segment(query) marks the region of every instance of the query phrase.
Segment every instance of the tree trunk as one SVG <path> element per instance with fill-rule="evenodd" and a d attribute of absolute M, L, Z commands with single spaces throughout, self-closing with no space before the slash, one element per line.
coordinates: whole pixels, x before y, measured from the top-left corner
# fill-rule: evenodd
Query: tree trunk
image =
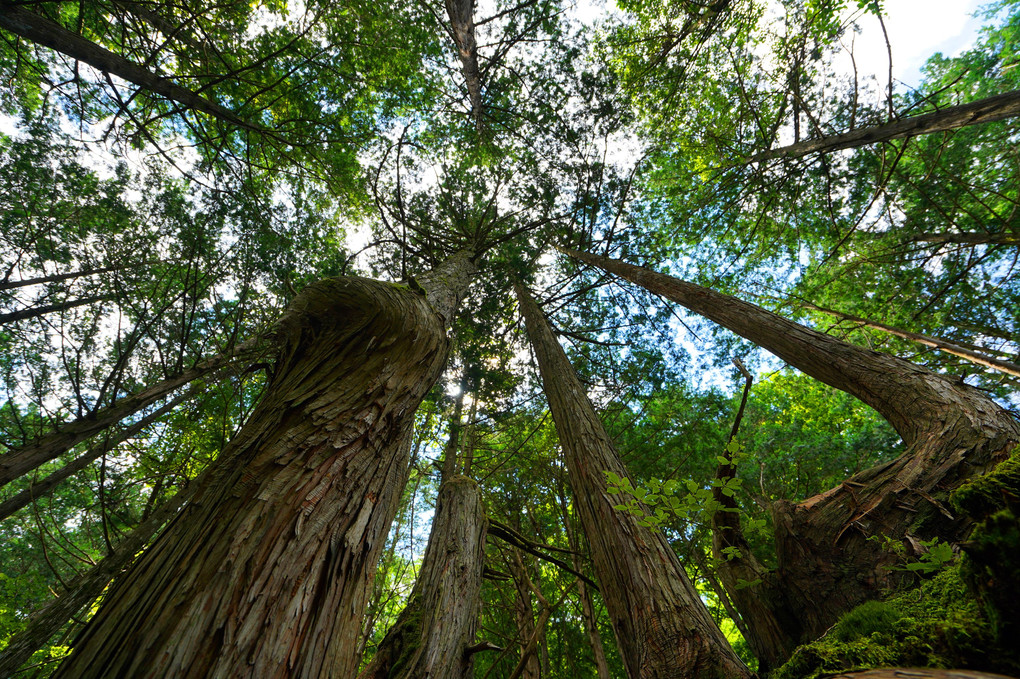
<path fill-rule="evenodd" d="M 780 665 L 793 653 L 797 644 L 789 631 L 797 628 L 797 621 L 789 619 L 781 602 L 771 601 L 773 593 L 765 583 L 771 581 L 772 575 L 753 553 L 742 531 L 739 506 L 734 495 L 723 492 L 726 483 L 736 478 L 737 469 L 733 457 L 733 444 L 737 436 L 753 380 L 752 376 L 737 358 L 733 362 L 745 378 L 741 401 L 730 432 L 727 447 L 722 456 L 727 461 L 718 465 L 716 477 L 723 485 L 712 486 L 713 498 L 722 508 L 712 513 L 711 519 L 713 556 L 718 564 L 718 573 L 727 597 L 739 614 L 741 621 L 737 623 L 759 662 L 758 673 L 763 676 Z"/>
<path fill-rule="evenodd" d="M 79 443 L 104 430 L 170 394 L 177 389 L 247 355 L 253 348 L 253 343 L 247 343 L 236 347 L 231 351 L 202 361 L 190 369 L 133 394 L 121 398 L 112 405 L 60 426 L 26 445 L 12 449 L 0 456 L 0 487 L 66 452 Z"/>
<path fill-rule="evenodd" d="M 52 282 L 56 282 L 115 271 L 119 271 L 130 268 L 136 269 L 146 265 L 146 263 L 132 263 L 106 267 L 87 269 L 66 273 L 48 275 L 26 279 L 15 280 L 5 279 L 0 282 L 0 291 L 35 285 Z"/>
<path fill-rule="evenodd" d="M 278 358 L 266 393 L 247 423 L 219 457 L 189 503 L 162 536 L 116 584 L 55 677 L 145 676 L 150 677 L 350 677 L 355 675 L 362 618 L 376 564 L 405 483 L 415 410 L 443 370 L 448 346 L 445 328 L 475 269 L 464 252 L 420 280 L 428 299 L 408 288 L 354 277 L 325 280 L 308 287 L 295 298 L 277 327 Z"/>
<path fill-rule="evenodd" d="M 186 393 L 179 395 L 151 414 L 112 436 L 106 437 L 87 451 L 60 469 L 50 474 L 40 481 L 31 483 L 29 487 L 0 503 L 0 521 L 37 499 L 45 495 L 61 482 L 85 468 L 97 458 L 115 449 L 120 443 L 133 437 L 193 395 L 197 390 L 193 388 Z"/>
<path fill-rule="evenodd" d="M 842 613 L 896 585 L 904 575 L 888 569 L 896 558 L 869 537 L 888 536 L 896 539 L 940 537 L 956 543 L 966 538 L 970 524 L 953 516 L 944 505 L 949 493 L 966 480 L 985 473 L 1008 455 L 1020 437 L 1020 423 L 978 390 L 934 373 L 899 358 L 860 348 L 779 317 L 755 305 L 639 267 L 586 253 L 564 250 L 566 254 L 621 276 L 714 321 L 766 349 L 811 376 L 855 396 L 877 410 L 894 426 L 906 445 L 906 453 L 895 460 L 861 472 L 836 487 L 800 503 L 779 502 L 774 507 L 778 570 L 762 585 L 771 591 L 760 593 L 783 620 L 796 622 L 787 630 L 795 643 L 819 637 Z"/>
<path fill-rule="evenodd" d="M 827 153 L 902 138 L 947 131 L 967 126 L 1006 119 L 1020 115 L 1020 91 L 1013 91 L 965 104 L 949 107 L 930 113 L 903 118 L 886 124 L 858 129 L 818 139 L 804 141 L 758 153 L 746 161 L 750 163 L 779 158 L 795 158 L 814 153 Z"/>
<path fill-rule="evenodd" d="M 479 611 L 486 528 L 487 524 L 478 485 L 468 477 L 456 475 L 445 480 L 440 488 L 436 511 L 421 568 L 406 606 L 382 642 L 369 666 L 359 675 L 359 679 L 461 679 L 471 676 L 472 656 L 466 652 L 473 642 Z"/>
<path fill-rule="evenodd" d="M 615 631 L 628 676 L 633 678 L 750 677 L 749 673 L 730 648 L 664 537 L 641 525 L 636 517 L 614 509 L 617 502 L 607 491 L 606 471 L 625 477 L 627 473 L 604 428 L 545 318 L 526 290 L 517 285 L 517 294 L 561 443 L 581 523 L 591 546 L 592 563 Z"/>
<path fill-rule="evenodd" d="M 462 73 L 465 78 L 472 109 L 471 114 L 474 119 L 477 133 L 482 131 L 482 111 L 481 78 L 478 59 L 473 15 L 475 3 L 473 0 L 444 0 L 451 26 L 452 34 L 462 66 Z"/>
<path fill-rule="evenodd" d="M 52 313 L 64 311 L 81 306 L 90 305 L 99 302 L 112 300 L 116 297 L 111 294 L 106 294 L 45 305 L 26 308 L 13 312 L 0 314 L 0 325 L 38 317 Z"/>
<path fill-rule="evenodd" d="M 541 679 L 541 671 L 536 640 L 538 632 L 532 600 L 533 585 L 525 563 L 518 550 L 512 549 L 509 561 L 509 569 L 513 578 L 516 595 L 514 601 L 514 614 L 518 636 L 518 643 L 520 651 L 519 659 L 514 671 L 520 679 Z"/>
<path fill-rule="evenodd" d="M 957 244 L 976 245 L 983 244 L 1020 246 L 1020 234 L 1001 233 L 925 233 L 913 235 L 905 238 L 905 242 L 925 242 L 939 244 Z"/>
<path fill-rule="evenodd" d="M 48 47 L 99 70 L 116 76 L 141 87 L 148 91 L 242 128 L 264 132 L 264 129 L 243 119 L 232 111 L 192 91 L 178 85 L 96 44 L 44 17 L 7 1 L 1 0 L 0 5 L 0 27 L 29 41 Z"/>
<path fill-rule="evenodd" d="M 581 606 L 582 619 L 596 668 L 598 679 L 611 679 L 609 668 L 598 627 L 598 623 L 591 595 L 587 585 L 583 579 L 578 577 L 578 596 Z M 562 482 L 558 482 L 559 496 L 563 520 L 568 540 L 568 546 L 572 553 L 572 561 L 575 571 L 581 573 L 581 549 L 576 529 L 568 508 L 568 500 Z"/>

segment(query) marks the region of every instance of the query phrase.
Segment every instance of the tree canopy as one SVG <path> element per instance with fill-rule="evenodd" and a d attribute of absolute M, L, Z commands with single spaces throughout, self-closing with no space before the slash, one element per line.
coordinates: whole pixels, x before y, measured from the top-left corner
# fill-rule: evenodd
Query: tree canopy
<path fill-rule="evenodd" d="M 545 0 L 328 2 L 0 2 L 0 204 L 0 669 L 48 677 L 76 646 L 98 666 L 133 667 L 88 645 L 135 610 L 129 595 L 165 555 L 165 576 L 202 594 L 186 611 L 334 607 L 335 628 L 308 622 L 308 642 L 269 635 L 279 653 L 255 657 L 254 622 L 191 628 L 192 665 L 215 675 L 236 656 L 256 667 L 383 677 L 441 655 L 446 677 L 652 676 L 672 662 L 729 677 L 784 667 L 791 677 L 895 663 L 908 655 L 866 660 L 802 650 L 858 604 L 914 588 L 960 617 L 923 629 L 936 641 L 914 663 L 1020 672 L 1017 655 L 988 660 L 1011 633 L 1006 597 L 962 582 L 1006 582 L 1009 574 L 959 550 L 1009 534 L 1018 487 L 1000 464 L 1003 490 L 989 507 L 953 493 L 1010 456 L 1020 430 L 1020 253 L 1017 71 L 1018 3 L 1002 0 L 983 10 L 984 29 L 967 51 L 928 59 L 922 82 L 908 86 L 857 73 L 852 46 L 863 16 L 882 16 L 883 3 L 828 0 L 619 1 L 612 7 Z M 638 637 L 670 616 L 664 601 L 690 590 L 687 632 L 701 644 L 689 660 L 656 656 Z M 291 552 L 265 542 L 265 575 L 241 564 L 231 538 L 333 530 L 345 531 Z M 864 574 L 849 594 L 836 567 L 807 576 L 789 563 L 793 543 L 817 529 L 817 565 L 831 554 Z M 459 593 L 458 637 L 412 645 L 453 592 Z M 311 592 L 295 605 L 233 593 L 217 580 L 250 577 L 262 587 Z M 437 566 L 448 532 L 468 547 Z M 326 651 L 331 634 L 344 640 L 350 659 Z M 1003 537 L 1002 555 L 1020 551 L 1020 539 Z M 348 499 L 336 483 L 364 477 Z M 211 566 L 188 559 L 221 548 Z M 263 507 L 280 500 L 297 521 Z M 152 638 L 178 635 L 169 619 Z M 821 613 L 794 616 L 813 599 Z"/>

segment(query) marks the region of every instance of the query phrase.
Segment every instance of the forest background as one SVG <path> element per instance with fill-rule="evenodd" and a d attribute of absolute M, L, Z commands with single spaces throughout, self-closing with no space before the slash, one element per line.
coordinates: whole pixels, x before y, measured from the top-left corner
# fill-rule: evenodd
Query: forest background
<path fill-rule="evenodd" d="M 92 3 L 0 2 L 0 93 L 18 129 L 0 137 L 2 462 L 0 632 L 18 676 L 48 676 L 68 653 L 110 580 L 199 501 L 214 460 L 230 458 L 291 366 L 316 352 L 289 347 L 286 322 L 325 278 L 350 275 L 393 282 L 392 295 L 425 294 L 450 331 L 424 373 L 402 373 L 413 395 L 388 427 L 405 435 L 383 485 L 355 493 L 388 512 L 336 508 L 355 527 L 383 535 L 366 549 L 361 607 L 346 633 L 353 660 L 371 668 L 419 582 L 442 479 L 473 479 L 486 520 L 485 575 L 467 608 L 476 677 L 640 676 L 611 607 L 612 587 L 591 548 L 561 430 L 520 316 L 514 282 L 528 286 L 555 330 L 627 473 L 597 467 L 599 490 L 621 516 L 663 538 L 742 663 L 765 671 L 791 656 L 790 640 L 749 642 L 755 615 L 741 608 L 778 573 L 776 512 L 836 487 L 852 494 L 872 478 L 854 476 L 910 456 L 912 427 L 865 393 L 792 370 L 757 346 L 769 343 L 712 321 L 566 253 L 575 250 L 632 262 L 755 304 L 855 346 L 903 358 L 989 400 L 1014 422 L 1020 378 L 1016 122 L 1017 5 L 1006 0 L 984 9 L 978 41 L 956 56 L 932 55 L 916 88 L 854 72 L 857 22 L 878 22 L 883 6 L 864 2 L 625 2 L 596 21 L 580 21 L 575 7 L 548 0 L 501 3 L 154 3 L 114 0 Z M 910 610 L 914 627 L 880 607 L 860 633 L 801 653 L 791 676 L 905 661 L 1017 671 L 993 649 L 1011 632 L 997 596 L 967 588 L 965 537 L 990 508 L 960 510 L 950 496 L 961 482 L 995 465 L 974 462 L 974 469 L 913 490 L 927 508 L 968 525 L 860 528 L 863 511 L 827 537 L 833 545 L 858 530 L 882 574 L 846 601 L 908 595 L 945 614 L 936 622 Z M 435 290 L 456 287 L 445 265 L 467 250 L 476 273 L 447 307 Z M 817 615 L 820 634 L 854 606 L 845 603 Z M 326 490 L 300 496 L 298 515 L 311 517 Z M 923 654 L 905 636 L 937 639 Z M 735 516 L 739 545 L 722 539 Z M 908 649 L 881 657 L 874 646 Z"/>

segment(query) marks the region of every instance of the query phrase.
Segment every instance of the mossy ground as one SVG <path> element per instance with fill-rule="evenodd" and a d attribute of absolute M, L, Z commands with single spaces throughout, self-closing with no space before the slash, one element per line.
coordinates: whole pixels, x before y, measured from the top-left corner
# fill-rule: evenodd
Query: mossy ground
<path fill-rule="evenodd" d="M 991 473 L 962 486 L 953 495 L 953 506 L 977 522 L 969 541 L 962 546 L 964 555 L 916 588 L 893 595 L 882 601 L 867 602 L 846 614 L 822 639 L 799 647 L 787 663 L 770 674 L 768 679 L 812 679 L 831 673 L 887 666 L 966 668 L 1013 674 L 1020 672 L 1020 573 L 1020 449 Z"/>

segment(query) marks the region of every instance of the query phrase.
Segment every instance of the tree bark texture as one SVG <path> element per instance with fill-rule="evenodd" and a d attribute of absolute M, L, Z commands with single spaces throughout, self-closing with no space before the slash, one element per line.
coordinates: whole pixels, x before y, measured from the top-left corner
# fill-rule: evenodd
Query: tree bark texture
<path fill-rule="evenodd" d="M 860 472 L 836 487 L 799 503 L 779 502 L 774 507 L 778 570 L 762 584 L 761 598 L 775 607 L 794 643 L 817 638 L 844 612 L 869 599 L 876 598 L 902 575 L 887 568 L 897 558 L 868 537 L 881 535 L 903 540 L 937 537 L 960 543 L 968 535 L 970 524 L 953 516 L 944 503 L 949 493 L 967 479 L 985 473 L 1006 457 L 1020 438 L 1020 424 L 1009 414 L 977 390 L 895 357 L 857 347 L 787 320 L 754 305 L 641 267 L 585 253 L 563 250 L 567 254 L 622 277 L 714 321 L 766 349 L 812 377 L 855 396 L 877 410 L 896 428 L 907 449 L 900 458 Z"/>
<path fill-rule="evenodd" d="M 952 130 L 966 126 L 1002 120 L 1020 115 L 1020 90 L 1006 93 L 920 115 L 903 118 L 886 124 L 858 129 L 818 139 L 804 141 L 756 154 L 746 162 L 757 162 L 780 158 L 795 158 L 814 153 L 827 153 L 896 139 Z"/>
<path fill-rule="evenodd" d="M 406 606 L 382 642 L 369 666 L 359 675 L 359 679 L 463 679 L 471 676 L 472 656 L 465 652 L 473 643 L 478 618 L 487 522 L 478 485 L 468 477 L 456 475 L 445 480 L 440 488 L 436 511 L 421 568 Z"/>
<path fill-rule="evenodd" d="M 201 361 L 192 368 L 133 394 L 121 398 L 109 406 L 57 427 L 54 431 L 44 435 L 27 445 L 11 449 L 0 456 L 0 487 L 66 452 L 79 443 L 101 432 L 124 419 L 133 415 L 190 382 L 199 379 L 248 355 L 254 347 L 251 342 L 235 347 L 232 351 Z"/>
<path fill-rule="evenodd" d="M 476 130 L 480 133 L 482 129 L 482 89 L 473 16 L 475 4 L 474 0 L 444 0 L 450 22 L 454 41 L 462 67 L 462 73 L 466 82 L 472 109 L 471 113 L 475 122 Z"/>
<path fill-rule="evenodd" d="M 455 257 L 428 283 L 428 299 L 406 287 L 354 277 L 324 280 L 305 289 L 294 300 L 277 327 L 278 358 L 264 397 L 249 420 L 217 460 L 182 513 L 114 588 L 55 677 L 352 677 L 356 674 L 362 617 L 378 558 L 404 486 L 415 410 L 443 370 L 447 352 L 446 323 L 474 268 L 467 257 Z M 437 280 L 464 284 L 457 292 L 446 289 Z"/>
<path fill-rule="evenodd" d="M 641 525 L 636 517 L 615 509 L 616 499 L 607 492 L 606 471 L 628 476 L 603 426 L 543 314 L 524 288 L 517 286 L 517 296 L 539 367 L 565 458 L 579 518 L 590 543 L 592 561 L 629 677 L 646 679 L 681 678 L 750 677 L 750 673 L 733 652 L 691 584 L 677 558 L 663 536 Z"/>

